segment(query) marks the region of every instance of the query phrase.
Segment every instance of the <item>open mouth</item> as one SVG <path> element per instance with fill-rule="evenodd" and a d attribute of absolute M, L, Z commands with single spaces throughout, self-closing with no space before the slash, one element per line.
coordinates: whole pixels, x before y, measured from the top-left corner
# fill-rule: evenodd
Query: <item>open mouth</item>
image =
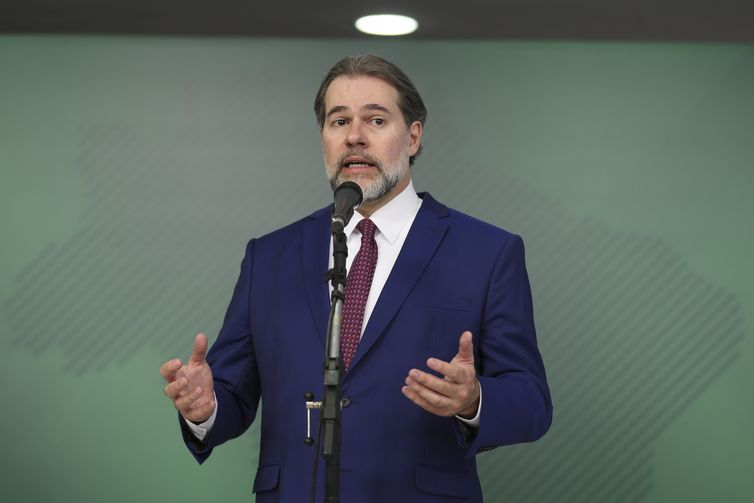
<path fill-rule="evenodd" d="M 359 169 L 376 168 L 376 164 L 375 164 L 368 159 L 364 157 L 360 156 L 348 156 L 341 164 L 342 167 L 348 169 Z"/>

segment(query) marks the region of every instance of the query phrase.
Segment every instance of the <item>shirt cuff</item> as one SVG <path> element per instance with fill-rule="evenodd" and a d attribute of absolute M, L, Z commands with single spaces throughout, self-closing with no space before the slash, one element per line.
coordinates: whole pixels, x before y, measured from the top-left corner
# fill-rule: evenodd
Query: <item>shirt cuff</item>
<path fill-rule="evenodd" d="M 193 434 L 199 441 L 203 441 L 215 422 L 216 417 L 218 408 L 216 393 L 214 396 L 215 408 L 212 414 L 205 422 L 198 424 L 198 425 L 184 418 L 183 418 L 186 424 L 189 428 Z"/>
<path fill-rule="evenodd" d="M 480 384 L 479 391 L 479 402 L 476 414 L 473 418 L 469 419 L 464 418 L 458 415 L 455 416 L 455 418 L 463 423 L 476 430 L 478 430 L 480 422 L 480 415 L 482 404 L 482 389 Z"/>

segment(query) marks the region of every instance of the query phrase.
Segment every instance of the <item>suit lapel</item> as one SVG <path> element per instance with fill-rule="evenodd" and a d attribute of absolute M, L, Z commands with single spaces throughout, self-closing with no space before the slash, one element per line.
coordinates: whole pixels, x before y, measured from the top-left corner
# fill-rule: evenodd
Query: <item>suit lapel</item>
<path fill-rule="evenodd" d="M 312 214 L 304 221 L 302 230 L 301 257 L 302 276 L 309 307 L 317 332 L 324 346 L 326 338 L 327 318 L 329 310 L 328 286 L 324 279 L 328 269 L 328 258 L 330 236 L 329 230 L 331 207 L 327 207 Z"/>
<path fill-rule="evenodd" d="M 371 315 L 348 371 L 356 367 L 361 359 L 381 336 L 426 268 L 446 232 L 448 224 L 443 218 L 449 214 L 447 208 L 436 201 L 428 194 L 418 194 L 424 199 L 396 261 Z"/>

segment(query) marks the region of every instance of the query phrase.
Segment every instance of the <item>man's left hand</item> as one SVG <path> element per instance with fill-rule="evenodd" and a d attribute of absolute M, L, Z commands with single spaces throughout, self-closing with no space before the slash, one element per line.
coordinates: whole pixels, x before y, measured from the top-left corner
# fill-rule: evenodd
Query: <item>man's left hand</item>
<path fill-rule="evenodd" d="M 431 413 L 442 416 L 453 416 L 458 415 L 465 418 L 472 418 L 476 415 L 479 404 L 480 390 L 474 363 L 472 336 L 471 332 L 467 331 L 462 334 L 459 343 L 459 351 L 449 363 L 435 358 L 427 359 L 427 366 L 432 370 L 444 376 L 443 378 L 415 369 L 411 369 L 405 381 L 406 385 L 402 387 L 403 394 L 416 404 Z"/>

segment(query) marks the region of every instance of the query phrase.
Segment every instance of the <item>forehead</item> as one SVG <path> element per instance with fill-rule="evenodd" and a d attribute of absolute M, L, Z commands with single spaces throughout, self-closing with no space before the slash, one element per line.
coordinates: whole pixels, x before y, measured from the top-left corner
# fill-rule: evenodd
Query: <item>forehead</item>
<path fill-rule="evenodd" d="M 379 78 L 368 76 L 339 76 L 330 83 L 325 95 L 325 107 L 326 111 L 336 106 L 343 106 L 357 110 L 366 105 L 375 104 L 381 105 L 392 111 L 398 111 L 398 91 L 391 85 Z"/>

